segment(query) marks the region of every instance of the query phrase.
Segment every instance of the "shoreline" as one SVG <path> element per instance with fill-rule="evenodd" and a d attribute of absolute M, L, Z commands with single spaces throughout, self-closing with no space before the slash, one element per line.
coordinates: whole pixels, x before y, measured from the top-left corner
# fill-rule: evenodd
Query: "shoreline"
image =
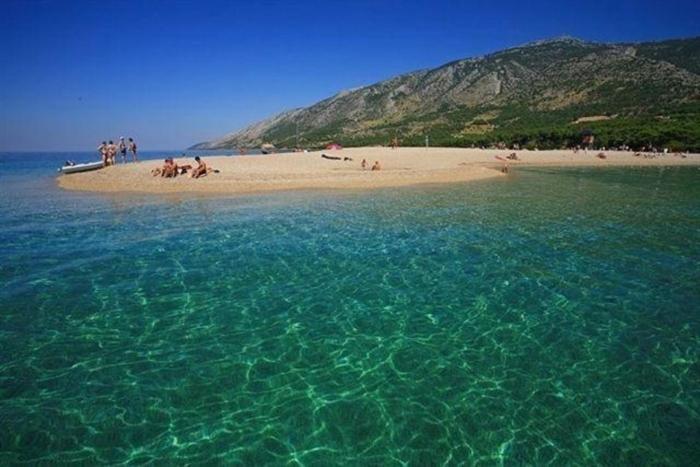
<path fill-rule="evenodd" d="M 152 177 L 151 170 L 162 165 L 162 160 L 149 160 L 136 163 L 120 164 L 94 171 L 57 176 L 57 185 L 65 190 L 104 193 L 157 194 L 187 193 L 192 194 L 244 194 L 304 190 L 364 190 L 418 185 L 455 183 L 506 177 L 500 170 L 504 163 L 496 159 L 515 152 L 520 160 L 507 162 L 511 171 L 520 167 L 601 167 L 700 166 L 700 154 L 689 154 L 684 158 L 668 153 L 653 158 L 637 157 L 631 152 L 605 151 L 606 159 L 597 158 L 598 151 L 589 151 L 587 155 L 580 151 L 576 154 L 569 150 L 536 151 L 488 150 L 460 148 L 403 148 L 365 147 L 297 153 L 239 156 L 214 156 L 203 158 L 207 166 L 221 171 L 198 179 L 183 175 L 173 178 Z M 360 166 L 362 159 L 366 159 L 369 167 L 377 160 L 382 164 L 382 171 L 363 170 Z M 349 161 L 323 159 L 320 154 L 353 159 Z M 177 158 L 176 164 L 195 164 L 192 158 Z"/>

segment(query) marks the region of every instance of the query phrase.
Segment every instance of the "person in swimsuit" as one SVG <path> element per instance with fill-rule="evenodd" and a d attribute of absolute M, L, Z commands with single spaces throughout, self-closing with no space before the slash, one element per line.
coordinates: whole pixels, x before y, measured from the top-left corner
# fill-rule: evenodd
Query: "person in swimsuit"
<path fill-rule="evenodd" d="M 107 152 L 107 145 L 106 141 L 103 141 L 98 147 L 97 149 L 101 157 L 102 161 L 105 166 L 108 165 Z"/>
<path fill-rule="evenodd" d="M 108 165 L 114 165 L 116 161 L 115 162 L 116 154 L 116 145 L 110 140 L 108 145 L 107 148 L 107 158 L 109 162 Z"/>
<path fill-rule="evenodd" d="M 120 140 L 118 148 L 121 155 L 122 162 L 125 164 L 127 162 L 126 157 L 127 151 L 127 147 L 124 140 L 124 137 L 120 137 Z"/>
<path fill-rule="evenodd" d="M 381 166 L 379 162 L 380 161 L 375 161 L 375 162 L 371 169 L 373 171 L 379 171 L 381 170 Z"/>
<path fill-rule="evenodd" d="M 194 178 L 199 178 L 202 176 L 207 174 L 207 167 L 205 163 L 203 162 L 199 156 L 195 156 L 195 160 L 198 164 L 198 165 L 191 173 L 191 177 Z"/>
<path fill-rule="evenodd" d="M 129 141 L 128 146 L 128 148 L 132 155 L 132 159 L 133 163 L 138 161 L 137 152 L 137 146 L 134 140 L 131 137 L 127 140 Z"/>
<path fill-rule="evenodd" d="M 151 175 L 155 177 L 156 176 L 167 177 L 169 178 L 177 176 L 177 166 L 174 162 L 174 160 L 170 158 L 166 158 L 161 169 L 157 167 L 151 170 Z"/>
<path fill-rule="evenodd" d="M 161 176 L 168 178 L 173 178 L 177 176 L 178 172 L 178 167 L 172 158 L 170 158 L 165 160 L 165 163 L 162 170 Z"/>

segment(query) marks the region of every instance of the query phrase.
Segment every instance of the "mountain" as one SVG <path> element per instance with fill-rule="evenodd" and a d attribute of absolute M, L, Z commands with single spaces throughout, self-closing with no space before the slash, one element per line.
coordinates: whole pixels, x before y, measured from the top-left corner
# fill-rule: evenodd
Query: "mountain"
<path fill-rule="evenodd" d="M 343 92 L 305 108 L 291 110 L 227 135 L 217 140 L 192 146 L 199 149 L 213 149 L 258 146 L 263 143 L 292 147 L 298 143 L 304 147 L 321 147 L 331 141 L 346 145 L 386 144 L 397 136 L 404 145 L 422 145 L 427 135 L 433 145 L 479 145 L 499 143 L 554 147 L 576 144 L 582 128 L 591 128 L 602 145 L 669 145 L 683 149 L 700 149 L 700 38 L 629 44 L 602 44 L 564 37 L 534 42 L 484 56 L 454 61 L 434 69 L 411 72 L 371 85 Z"/>

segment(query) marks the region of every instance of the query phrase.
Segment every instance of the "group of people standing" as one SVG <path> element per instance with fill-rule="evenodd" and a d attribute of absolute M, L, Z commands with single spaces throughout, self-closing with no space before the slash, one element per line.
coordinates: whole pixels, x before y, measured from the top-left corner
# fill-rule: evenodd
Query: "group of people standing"
<path fill-rule="evenodd" d="M 128 138 L 128 143 L 126 143 L 124 137 L 120 137 L 119 144 L 114 144 L 113 141 L 103 141 L 97 148 L 101 156 L 103 162 L 105 166 L 116 164 L 117 158 L 117 154 L 121 154 L 122 163 L 127 163 L 127 151 L 131 153 L 132 162 L 138 162 L 137 150 L 137 146 L 133 138 Z"/>

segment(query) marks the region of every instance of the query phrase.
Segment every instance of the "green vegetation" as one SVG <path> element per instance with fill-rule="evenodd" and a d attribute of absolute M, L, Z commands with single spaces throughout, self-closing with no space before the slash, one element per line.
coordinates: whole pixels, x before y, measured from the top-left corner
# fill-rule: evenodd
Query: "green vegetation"
<path fill-rule="evenodd" d="M 655 60 L 662 60 L 700 75 L 700 38 L 694 38 L 692 39 L 686 39 L 670 40 L 661 42 L 640 44 L 638 48 L 638 52 L 639 56 Z"/>
<path fill-rule="evenodd" d="M 590 129 L 595 136 L 595 148 L 628 146 L 634 149 L 640 149 L 644 147 L 668 148 L 675 151 L 685 151 L 700 152 L 700 117 L 696 115 L 693 120 L 661 120 L 654 118 L 617 119 L 573 125 L 562 125 L 536 128 L 500 129 L 484 135 L 468 135 L 450 142 L 458 146 L 488 146 L 501 143 L 511 146 L 517 143 L 520 147 L 546 149 L 553 149 L 576 146 L 581 143 L 581 132 L 585 129 Z"/>
<path fill-rule="evenodd" d="M 668 148 L 674 151 L 685 151 L 700 152 L 700 104 L 677 106 L 673 112 L 618 116 L 607 120 L 573 124 L 576 119 L 585 115 L 597 115 L 595 105 L 587 112 L 581 113 L 580 107 L 549 112 L 545 112 L 519 107 L 502 108 L 497 118 L 489 122 L 496 126 L 493 130 L 478 134 L 460 134 L 460 130 L 477 115 L 491 109 L 462 109 L 443 114 L 447 122 L 428 124 L 419 131 L 411 130 L 409 124 L 417 120 L 394 124 L 390 127 L 383 127 L 370 135 L 346 135 L 340 141 L 347 146 L 386 144 L 397 134 L 404 146 L 420 146 L 425 144 L 425 136 L 429 135 L 432 146 L 488 146 L 504 144 L 510 147 L 517 145 L 524 148 L 555 149 L 575 146 L 581 143 L 582 130 L 591 130 L 595 136 L 595 148 L 627 146 L 637 150 L 645 147 Z M 425 115 L 426 123 L 431 120 L 430 115 Z"/>

